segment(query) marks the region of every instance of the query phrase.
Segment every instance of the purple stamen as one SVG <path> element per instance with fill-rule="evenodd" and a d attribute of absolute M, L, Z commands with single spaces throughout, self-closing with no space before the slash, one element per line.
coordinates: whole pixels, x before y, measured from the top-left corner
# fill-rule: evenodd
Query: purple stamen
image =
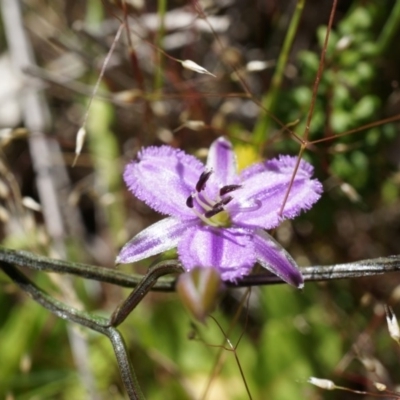
<path fill-rule="evenodd" d="M 193 195 L 191 195 L 187 198 L 186 203 L 187 207 L 192 208 L 194 207 L 194 200 Z"/>
<path fill-rule="evenodd" d="M 223 187 L 222 187 L 219 192 L 220 196 L 222 196 L 226 194 L 236 190 L 242 187 L 242 185 L 227 185 Z"/>
<path fill-rule="evenodd" d="M 196 185 L 196 191 L 199 192 L 205 189 L 206 183 L 210 177 L 212 173 L 212 170 L 208 170 L 210 171 L 205 171 L 201 174 L 199 179 Z"/>
<path fill-rule="evenodd" d="M 226 205 L 234 198 L 231 196 L 227 196 L 227 197 L 223 199 L 219 202 L 215 204 L 213 208 Z"/>
<path fill-rule="evenodd" d="M 223 211 L 224 211 L 224 209 L 223 205 L 215 205 L 212 210 L 207 211 L 204 215 L 206 218 L 210 218 L 219 213 Z"/>

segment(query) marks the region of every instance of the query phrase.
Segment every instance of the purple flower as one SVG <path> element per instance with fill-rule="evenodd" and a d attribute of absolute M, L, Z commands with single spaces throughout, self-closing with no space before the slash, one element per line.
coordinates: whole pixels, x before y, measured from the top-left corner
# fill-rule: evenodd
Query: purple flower
<path fill-rule="evenodd" d="M 138 160 L 127 165 L 124 174 L 124 180 L 134 195 L 158 212 L 169 216 L 139 233 L 124 246 L 117 258 L 117 263 L 132 263 L 177 247 L 179 258 L 187 271 L 197 267 L 212 267 L 218 270 L 223 280 L 235 281 L 248 274 L 256 261 L 287 282 L 298 287 L 303 287 L 303 278 L 294 260 L 265 230 L 275 228 L 284 218 L 294 218 L 303 210 L 309 209 L 320 197 L 322 186 L 318 180 L 312 179 L 313 167 L 305 161 L 301 161 L 283 212 L 279 214 L 296 162 L 296 157 L 284 156 L 250 166 L 238 174 L 235 155 L 231 143 L 221 136 L 211 144 L 206 167 L 195 157 L 168 146 L 144 148 L 140 153 Z"/>

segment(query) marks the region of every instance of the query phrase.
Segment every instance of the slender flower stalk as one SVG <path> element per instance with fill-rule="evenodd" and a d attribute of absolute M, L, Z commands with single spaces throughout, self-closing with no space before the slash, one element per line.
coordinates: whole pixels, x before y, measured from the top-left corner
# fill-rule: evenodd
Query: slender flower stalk
<path fill-rule="evenodd" d="M 320 197 L 322 186 L 318 180 L 312 179 L 313 169 L 309 163 L 301 161 L 283 212 L 279 212 L 296 163 L 296 157 L 284 156 L 251 166 L 238 173 L 236 159 L 231 143 L 223 136 L 212 142 L 205 167 L 198 159 L 177 149 L 167 146 L 145 148 L 140 153 L 137 160 L 127 165 L 124 174 L 124 179 L 130 191 L 138 198 L 155 210 L 169 216 L 139 233 L 124 246 L 117 258 L 117 263 L 132 263 L 177 247 L 180 260 L 187 271 L 197 267 L 214 267 L 219 273 L 222 280 L 235 281 L 248 274 L 256 262 L 273 272 L 286 282 L 300 288 L 303 286 L 303 278 L 294 260 L 265 230 L 276 228 L 284 219 L 296 217 L 303 210 L 309 209 Z"/>

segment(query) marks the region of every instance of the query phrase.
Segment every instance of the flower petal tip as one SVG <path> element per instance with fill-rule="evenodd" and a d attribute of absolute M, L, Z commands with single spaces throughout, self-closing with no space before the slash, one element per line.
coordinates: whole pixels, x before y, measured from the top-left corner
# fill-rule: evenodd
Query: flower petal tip
<path fill-rule="evenodd" d="M 259 264 L 273 273 L 289 284 L 297 288 L 302 289 L 304 285 L 304 280 L 302 274 L 295 261 L 285 249 L 272 237 L 265 231 L 258 229 L 256 234 L 253 238 L 257 255 L 257 260 Z"/>
<path fill-rule="evenodd" d="M 298 284 L 296 285 L 297 289 L 302 290 L 304 289 L 304 282 L 303 280 Z"/>
<path fill-rule="evenodd" d="M 121 264 L 126 264 L 130 262 L 125 259 L 127 258 L 123 256 L 123 251 L 126 249 L 124 248 L 123 248 L 118 255 L 115 260 L 115 265 L 117 266 Z"/>
<path fill-rule="evenodd" d="M 287 270 L 285 267 L 285 270 L 278 269 L 274 271 L 282 280 L 300 290 L 304 289 L 304 280 L 302 275 L 300 271 L 296 265 L 295 269 Z"/>

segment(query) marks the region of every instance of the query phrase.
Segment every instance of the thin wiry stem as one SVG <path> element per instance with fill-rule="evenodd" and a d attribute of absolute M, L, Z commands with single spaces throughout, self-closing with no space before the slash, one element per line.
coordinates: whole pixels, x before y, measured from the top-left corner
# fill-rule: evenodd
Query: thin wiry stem
<path fill-rule="evenodd" d="M 113 284 L 123 287 L 136 287 L 143 279 L 142 275 L 129 274 L 119 271 L 102 267 L 57 260 L 23 251 L 16 251 L 0 247 L 0 266 L 7 263 L 42 271 L 72 274 L 80 277 Z M 387 257 L 383 257 L 348 263 L 323 266 L 316 266 L 302 267 L 301 271 L 306 282 L 317 281 L 327 281 L 372 276 L 395 272 L 400 272 L 400 254 Z M 263 274 L 247 276 L 236 283 L 226 282 L 227 287 L 240 287 L 259 286 L 284 283 L 280 278 L 267 271 Z M 162 277 L 152 286 L 151 290 L 169 292 L 175 290 L 175 277 Z M 181 265 L 178 260 L 168 260 L 157 263 L 154 268 L 163 267 L 180 268 Z"/>
<path fill-rule="evenodd" d="M 141 390 L 137 379 L 129 359 L 126 346 L 121 335 L 115 327 L 110 326 L 108 319 L 83 311 L 71 307 L 55 299 L 43 291 L 31 281 L 15 267 L 11 264 L 7 262 L 1 262 L 0 266 L 6 275 L 24 291 L 30 295 L 33 299 L 43 307 L 60 318 L 76 323 L 98 332 L 108 337 L 113 347 L 116 357 L 124 385 L 130 399 L 133 400 L 143 400 L 144 396 Z"/>
<path fill-rule="evenodd" d="M 183 272 L 183 268 L 177 263 L 158 263 L 149 269 L 148 273 L 143 278 L 126 300 L 115 310 L 110 319 L 110 325 L 115 327 L 121 324 L 131 312 L 140 302 L 156 283 L 160 276 L 170 274 Z"/>
<path fill-rule="evenodd" d="M 63 273 L 77 276 L 88 279 L 114 284 L 123 287 L 133 288 L 139 284 L 143 277 L 142 275 L 134 274 L 127 274 L 117 270 L 103 267 L 84 264 L 49 258 L 24 251 L 16 251 L 0 247 L 0 263 L 5 262 L 39 271 Z M 161 278 L 152 290 L 166 291 L 170 291 L 174 290 L 174 278 Z M 175 259 L 170 261 L 165 261 L 164 264 L 180 265 Z"/>
<path fill-rule="evenodd" d="M 305 282 L 317 282 L 356 278 L 380 275 L 392 272 L 400 272 L 400 255 L 392 255 L 394 256 L 376 258 L 349 263 L 329 265 L 327 266 L 312 266 L 300 268 Z M 246 277 L 235 286 L 256 286 L 283 283 L 279 278 L 273 275 L 261 274 L 259 275 L 251 275 Z"/>
<path fill-rule="evenodd" d="M 327 30 L 324 41 L 320 57 L 320 61 L 315 81 L 313 86 L 312 95 L 312 101 L 308 112 L 306 124 L 305 129 L 303 136 L 304 141 L 308 142 L 309 135 L 311 122 L 315 106 L 317 94 L 321 78 L 324 68 L 325 61 L 328 43 L 330 34 L 332 27 L 337 6 L 337 0 L 333 0 L 333 3 L 329 19 Z"/>
<path fill-rule="evenodd" d="M 154 265 L 144 277 L 132 276 L 117 271 L 99 267 L 56 260 L 26 252 L 6 249 L 0 247 L 0 267 L 19 287 L 30 295 L 35 301 L 54 314 L 61 318 L 76 323 L 103 334 L 111 341 L 117 360 L 123 382 L 130 399 L 137 400 L 144 399 L 138 382 L 128 357 L 127 350 L 122 337 L 115 327 L 124 321 L 129 314 L 150 290 L 157 288 L 164 291 L 173 291 L 175 287 L 175 278 L 164 279 L 160 284 L 156 281 L 161 275 L 180 272 L 183 268 L 177 260 L 164 261 Z M 16 268 L 13 264 L 37 270 L 71 274 L 87 278 L 129 287 L 137 287 L 125 301 L 112 315 L 110 319 L 103 318 L 71 307 L 53 298 L 40 289 Z M 314 266 L 301 268 L 305 281 L 322 281 L 378 275 L 383 273 L 400 271 L 400 255 L 350 263 L 327 266 Z M 236 287 L 265 285 L 283 283 L 279 278 L 271 274 L 264 274 L 248 276 L 236 284 L 226 283 L 230 287 Z"/>
<path fill-rule="evenodd" d="M 202 394 L 201 399 L 206 399 L 207 397 L 213 381 L 217 376 L 222 368 L 223 362 L 224 350 L 231 350 L 224 347 L 225 341 L 230 335 L 232 331 L 237 325 L 239 319 L 245 306 L 247 309 L 249 306 L 249 301 L 251 290 L 251 288 L 246 290 L 242 297 L 240 302 L 239 307 L 236 311 L 234 317 L 230 323 L 226 333 L 222 328 L 218 322 L 215 318 L 211 316 L 224 335 L 224 338 L 220 346 L 217 346 L 219 349 L 215 357 L 215 361 L 211 372 L 205 388 Z M 245 328 L 242 332 L 233 350 L 235 353 L 247 326 L 248 320 L 248 313 L 244 313 L 245 317 Z M 243 373 L 242 378 L 245 382 L 247 392 L 251 395 L 249 390 L 247 384 L 244 374 Z M 236 361 L 240 364 L 238 359 L 235 354 Z"/>

